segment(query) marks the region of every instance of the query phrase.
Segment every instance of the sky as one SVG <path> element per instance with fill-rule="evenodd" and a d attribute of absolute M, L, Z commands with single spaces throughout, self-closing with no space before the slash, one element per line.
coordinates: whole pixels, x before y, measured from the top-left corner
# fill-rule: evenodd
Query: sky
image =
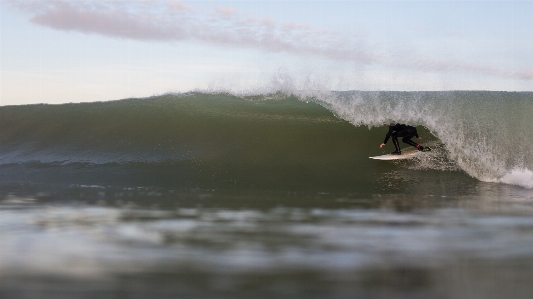
<path fill-rule="evenodd" d="M 226 91 L 240 93 L 272 92 L 278 90 L 476 90 L 533 91 L 533 1 L 406 1 L 400 0 L 378 1 L 254 1 L 94 0 L 0 0 L 0 105 L 12 105 L 104 101 L 192 91 Z"/>

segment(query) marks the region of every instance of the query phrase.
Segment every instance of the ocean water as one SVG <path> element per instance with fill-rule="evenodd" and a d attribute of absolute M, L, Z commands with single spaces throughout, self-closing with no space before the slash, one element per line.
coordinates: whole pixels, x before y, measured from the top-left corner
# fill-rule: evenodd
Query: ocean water
<path fill-rule="evenodd" d="M 195 92 L 107 102 L 55 105 L 0 106 L 0 297 L 5 298 L 177 298 L 531 298 L 533 287 L 533 93 L 473 91 L 426 92 L 295 91 L 263 94 L 242 94 Z M 390 121 L 416 125 L 423 144 L 434 149 L 413 159 L 398 161 L 378 161 L 367 158 L 393 151 L 392 143 L 379 150 Z"/>

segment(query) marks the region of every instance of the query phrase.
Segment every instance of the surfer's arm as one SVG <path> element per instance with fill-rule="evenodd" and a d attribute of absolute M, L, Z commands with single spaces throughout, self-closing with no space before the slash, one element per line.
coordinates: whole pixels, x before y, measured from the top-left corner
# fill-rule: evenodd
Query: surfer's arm
<path fill-rule="evenodd" d="M 389 127 L 389 129 L 388 133 L 387 133 L 385 138 L 383 142 L 383 145 L 385 145 L 389 139 L 391 135 L 394 130 L 392 127 Z"/>

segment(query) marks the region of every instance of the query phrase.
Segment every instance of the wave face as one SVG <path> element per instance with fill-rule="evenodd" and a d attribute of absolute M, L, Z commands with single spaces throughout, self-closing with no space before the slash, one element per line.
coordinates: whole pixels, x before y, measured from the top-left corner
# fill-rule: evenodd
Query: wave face
<path fill-rule="evenodd" d="M 533 150 L 530 143 L 533 138 L 533 93 L 485 92 L 465 91 L 461 92 L 299 92 L 251 95 L 234 95 L 226 93 L 205 93 L 169 94 L 150 98 L 78 104 L 12 106 L 0 107 L 0 171 L 2 181 L 24 180 L 72 183 L 133 185 L 148 184 L 176 187 L 286 189 L 367 189 L 386 173 L 400 167 L 415 171 L 432 171 L 465 173 L 480 181 L 499 182 L 533 188 Z M 425 143 L 435 147 L 435 151 L 417 160 L 399 163 L 382 163 L 367 158 L 384 152 L 378 148 L 386 132 L 382 124 L 390 122 L 407 123 L 418 126 Z M 387 152 L 393 149 L 388 144 Z"/>

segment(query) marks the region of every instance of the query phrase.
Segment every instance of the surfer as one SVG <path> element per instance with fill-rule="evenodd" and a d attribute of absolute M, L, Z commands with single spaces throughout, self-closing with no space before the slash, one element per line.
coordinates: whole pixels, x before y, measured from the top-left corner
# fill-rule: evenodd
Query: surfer
<path fill-rule="evenodd" d="M 396 151 L 390 154 L 397 155 L 401 155 L 401 150 L 399 144 L 398 137 L 403 137 L 401 141 L 417 148 L 420 151 L 426 151 L 430 148 L 426 148 L 415 142 L 410 139 L 416 136 L 420 140 L 423 138 L 419 136 L 415 127 L 397 123 L 397 124 L 392 123 L 386 125 L 389 129 L 383 142 L 380 146 L 380 148 L 384 147 L 391 136 L 395 147 Z"/>

